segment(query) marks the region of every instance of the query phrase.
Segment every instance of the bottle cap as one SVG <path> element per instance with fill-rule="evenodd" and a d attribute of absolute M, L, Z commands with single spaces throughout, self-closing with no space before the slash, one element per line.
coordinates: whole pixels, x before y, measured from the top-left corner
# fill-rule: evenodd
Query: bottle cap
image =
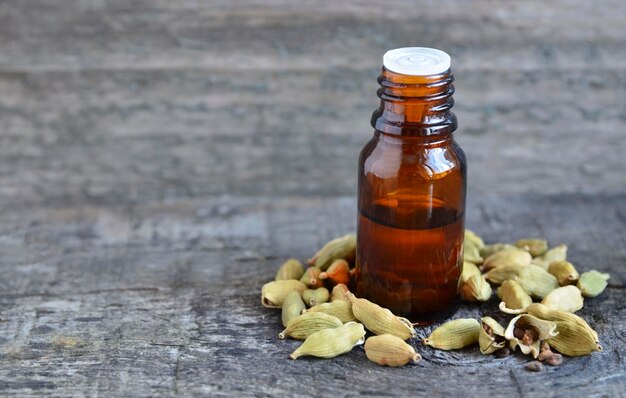
<path fill-rule="evenodd" d="M 415 76 L 424 76 L 440 74 L 450 69 L 451 59 L 447 53 L 437 49 L 422 47 L 407 47 L 405 48 L 399 48 L 391 50 L 385 53 L 383 57 L 383 64 L 386 69 L 396 73 Z"/>

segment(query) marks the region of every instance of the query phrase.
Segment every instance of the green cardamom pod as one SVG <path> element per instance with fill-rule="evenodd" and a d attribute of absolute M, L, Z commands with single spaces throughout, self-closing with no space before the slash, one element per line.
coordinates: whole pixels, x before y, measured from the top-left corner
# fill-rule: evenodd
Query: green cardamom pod
<path fill-rule="evenodd" d="M 472 231 L 468 229 L 465 229 L 464 234 L 464 242 L 467 243 L 471 243 L 471 244 L 479 249 L 484 248 L 485 244 L 482 238 L 478 235 Z"/>
<path fill-rule="evenodd" d="M 464 282 L 461 283 L 459 290 L 461 294 L 462 299 L 467 301 L 476 302 L 481 302 L 488 301 L 492 294 L 492 289 L 490 285 L 482 275 L 476 275 L 472 276 Z"/>
<path fill-rule="evenodd" d="M 320 304 L 324 303 L 328 301 L 330 296 L 329 292 L 326 288 L 323 287 L 315 289 L 308 289 L 302 292 L 302 298 L 309 307 L 313 307 Z"/>
<path fill-rule="evenodd" d="M 320 312 L 306 312 L 291 320 L 286 327 L 278 336 L 281 339 L 288 337 L 299 340 L 304 340 L 312 334 L 322 330 L 339 327 L 343 324 L 337 317 Z"/>
<path fill-rule="evenodd" d="M 483 258 L 481 257 L 479 252 L 479 248 L 470 243 L 465 243 L 463 247 L 463 260 L 467 262 L 475 263 L 476 264 L 480 264 L 483 262 Z"/>
<path fill-rule="evenodd" d="M 567 247 L 565 244 L 561 244 L 550 249 L 541 256 L 537 257 L 532 260 L 532 263 L 540 266 L 547 270 L 549 266 L 552 262 L 559 261 L 565 261 L 567 253 Z"/>
<path fill-rule="evenodd" d="M 548 249 L 548 245 L 546 239 L 538 239 L 521 239 L 516 242 L 515 245 L 517 247 L 527 251 L 531 254 L 532 257 L 537 257 L 542 255 L 546 253 Z"/>
<path fill-rule="evenodd" d="M 423 339 L 423 344 L 439 349 L 446 350 L 459 349 L 474 344 L 478 342 L 480 326 L 479 322 L 475 319 L 466 318 L 462 318 L 447 322 L 433 330 L 429 337 Z"/>
<path fill-rule="evenodd" d="M 541 341 L 549 339 L 558 335 L 556 323 L 544 320 L 529 314 L 521 314 L 511 320 L 505 332 L 505 338 L 510 342 L 512 350 L 519 346 L 523 354 L 531 354 L 535 359 L 539 354 Z"/>
<path fill-rule="evenodd" d="M 496 284 L 501 284 L 507 280 L 513 280 L 517 278 L 522 270 L 528 266 L 510 265 L 494 268 L 485 274 L 485 278 L 490 282 Z"/>
<path fill-rule="evenodd" d="M 283 303 L 282 310 L 281 318 L 283 326 L 287 327 L 289 321 L 299 316 L 306 307 L 302 299 L 300 292 L 296 290 L 294 290 L 287 295 Z"/>
<path fill-rule="evenodd" d="M 334 301 L 314 306 L 304 312 L 322 312 L 336 317 L 344 323 L 357 320 L 352 311 L 352 305 L 349 301 L 345 300 L 336 300 Z"/>
<path fill-rule="evenodd" d="M 278 270 L 275 277 L 275 281 L 282 280 L 299 280 L 304 272 L 304 268 L 301 262 L 296 259 L 290 259 L 285 261 Z"/>
<path fill-rule="evenodd" d="M 570 262 L 566 261 L 555 261 L 550 264 L 548 268 L 548 272 L 555 276 L 561 286 L 570 285 L 576 284 L 576 283 L 579 278 L 579 274 L 575 268 Z"/>
<path fill-rule="evenodd" d="M 601 273 L 595 270 L 591 270 L 593 271 L 585 272 L 581 275 L 577 285 L 580 290 L 585 297 L 595 297 L 602 293 L 608 284 L 608 280 L 611 276 L 607 273 Z"/>
<path fill-rule="evenodd" d="M 497 295 L 502 301 L 500 305 L 500 309 L 506 308 L 516 310 L 523 309 L 532 304 L 532 299 L 520 285 L 513 280 L 505 280 L 497 291 Z"/>
<path fill-rule="evenodd" d="M 354 322 L 350 322 L 336 328 L 322 330 L 308 336 L 301 346 L 290 355 L 290 358 L 294 360 L 302 356 L 313 356 L 323 358 L 332 358 L 351 351 L 354 346 L 363 344 L 365 335 L 365 331 L 362 324 Z"/>
<path fill-rule="evenodd" d="M 280 280 L 267 283 L 262 287 L 262 294 L 261 301 L 263 306 L 270 308 L 282 308 L 282 304 L 289 293 L 295 290 L 299 292 L 306 290 L 306 286 L 298 280 Z"/>
<path fill-rule="evenodd" d="M 354 259 L 356 254 L 356 235 L 352 234 L 350 234 L 334 239 L 325 244 L 312 258 L 308 260 L 308 264 L 316 267 L 323 271 L 325 271 L 335 260 L 342 259 L 346 260 L 349 263 L 355 260 Z"/>
<path fill-rule="evenodd" d="M 323 281 L 319 278 L 321 271 L 319 268 L 313 267 L 308 267 L 305 271 L 301 278 L 299 280 L 309 288 L 314 289 L 321 287 L 323 287 Z"/>
<path fill-rule="evenodd" d="M 349 284 L 350 280 L 350 270 L 348 262 L 342 259 L 338 259 L 331 264 L 326 271 L 320 273 L 319 279 L 323 280 L 328 279 L 334 284 Z"/>
<path fill-rule="evenodd" d="M 410 362 L 417 363 L 422 357 L 417 353 L 413 347 L 397 336 L 387 334 L 369 337 L 366 341 L 364 347 L 367 358 L 373 362 L 380 365 L 393 367 L 402 366 Z"/>
<path fill-rule="evenodd" d="M 334 286 L 331 292 L 331 296 L 330 300 L 332 301 L 339 300 L 346 300 L 346 295 L 349 291 L 346 285 L 341 283 Z"/>
<path fill-rule="evenodd" d="M 463 262 L 463 267 L 462 272 L 460 278 L 460 283 L 464 282 L 472 276 L 477 275 L 479 276 L 482 275 L 481 272 L 478 267 L 474 263 L 466 261 Z"/>
<path fill-rule="evenodd" d="M 544 297 L 553 290 L 559 287 L 557 279 L 543 268 L 535 265 L 530 265 L 523 268 L 519 273 L 515 280 L 530 296 L 542 299 Z"/>
<path fill-rule="evenodd" d="M 416 332 L 411 323 L 407 319 L 395 316 L 391 311 L 367 300 L 356 298 L 351 292 L 346 295 L 348 301 L 352 303 L 352 311 L 354 315 L 359 321 L 363 323 L 368 330 L 377 335 L 388 334 L 394 335 L 405 340 L 416 336 Z"/>
<path fill-rule="evenodd" d="M 507 341 L 504 336 L 505 330 L 496 320 L 487 316 L 482 318 L 481 319 L 481 327 L 479 330 L 478 344 L 479 343 L 481 353 L 484 355 L 488 355 L 505 347 Z"/>
<path fill-rule="evenodd" d="M 512 249 L 507 249 L 496 252 L 484 260 L 481 268 L 483 272 L 487 272 L 495 268 L 506 266 L 526 266 L 530 264 L 532 260 L 532 256 L 524 250 L 517 248 Z"/>
<path fill-rule="evenodd" d="M 486 245 L 480 249 L 480 255 L 484 258 L 486 258 L 499 251 L 510 249 L 514 249 L 517 247 L 510 244 L 504 243 L 493 243 L 495 244 Z"/>
<path fill-rule="evenodd" d="M 541 303 L 553 310 L 561 310 L 574 313 L 583 307 L 583 298 L 580 290 L 575 286 L 568 285 L 553 290 L 544 297 Z"/>

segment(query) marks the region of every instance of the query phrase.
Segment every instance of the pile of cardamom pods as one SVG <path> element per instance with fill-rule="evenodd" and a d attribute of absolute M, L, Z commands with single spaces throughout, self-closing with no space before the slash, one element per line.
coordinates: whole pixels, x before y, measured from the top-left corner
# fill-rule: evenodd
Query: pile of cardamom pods
<path fill-rule="evenodd" d="M 567 247 L 562 244 L 549 249 L 546 239 L 521 239 L 514 244 L 498 243 L 486 245 L 481 238 L 470 230 L 465 230 L 463 270 L 459 282 L 459 291 L 464 300 L 477 302 L 489 300 L 493 293 L 492 284 L 497 287 L 496 294 L 501 300 L 499 308 L 503 313 L 515 315 L 506 328 L 487 315 L 479 320 L 466 318 L 452 320 L 441 325 L 422 341 L 424 345 L 443 350 L 459 349 L 478 343 L 482 354 L 500 357 L 507 356 L 518 347 L 523 354 L 530 355 L 537 360 L 527 364 L 527 370 L 540 371 L 543 363 L 555 366 L 562 362 L 562 355 L 579 356 L 602 350 L 597 333 L 580 317 L 573 313 L 583 307 L 583 297 L 596 297 L 606 288 L 609 275 L 594 270 L 579 275 L 573 264 L 566 261 Z M 297 259 L 290 259 L 280 266 L 273 281 L 262 286 L 262 306 L 282 309 L 282 322 L 285 329 L 277 336 L 281 339 L 289 338 L 305 341 L 290 356 L 293 360 L 301 356 L 332 358 L 351 351 L 353 347 L 363 344 L 367 358 L 380 365 L 397 366 L 419 361 L 421 357 L 406 340 L 417 336 L 411 322 L 365 299 L 356 298 L 348 289 L 353 272 L 356 244 L 356 236 L 350 234 L 327 242 L 307 263 L 307 269 Z M 374 335 L 365 340 L 366 329 Z M 533 299 L 542 300 L 534 304 Z"/>

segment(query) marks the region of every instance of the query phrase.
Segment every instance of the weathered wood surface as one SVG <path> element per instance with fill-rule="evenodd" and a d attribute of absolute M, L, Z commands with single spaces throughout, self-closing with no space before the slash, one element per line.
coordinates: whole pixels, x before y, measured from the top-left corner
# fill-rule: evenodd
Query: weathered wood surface
<path fill-rule="evenodd" d="M 623 396 L 626 389 L 625 361 L 626 163 L 626 46 L 625 3 L 620 1 L 432 2 L 293 2 L 284 1 L 144 2 L 38 1 L 0 1 L 0 315 L 0 395 L 100 395 L 107 396 L 202 395 L 437 396 L 462 392 L 469 396 Z M 582 269 L 595 268 L 612 273 L 611 285 L 603 295 L 587 302 L 582 314 L 598 331 L 605 350 L 590 357 L 567 359 L 562 366 L 534 374 L 523 369 L 526 359 L 516 355 L 502 360 L 481 356 L 477 348 L 448 353 L 418 347 L 424 358 L 417 366 L 389 370 L 367 362 L 361 349 L 332 361 L 286 359 L 297 343 L 278 340 L 279 313 L 260 307 L 258 290 L 284 258 L 307 258 L 324 241 L 355 227 L 356 156 L 370 135 L 369 116 L 376 105 L 376 78 L 384 50 L 405 45 L 428 45 L 451 52 L 457 79 L 456 110 L 461 126 L 458 136 L 470 162 L 468 224 L 491 241 L 538 235 L 570 245 L 570 259 Z M 495 302 L 463 307 L 460 316 L 497 315 Z"/>

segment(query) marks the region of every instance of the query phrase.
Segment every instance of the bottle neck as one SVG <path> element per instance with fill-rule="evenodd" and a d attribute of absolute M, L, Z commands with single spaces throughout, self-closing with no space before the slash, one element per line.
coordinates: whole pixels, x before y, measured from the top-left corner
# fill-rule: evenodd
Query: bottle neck
<path fill-rule="evenodd" d="M 377 90 L 377 94 L 381 100 L 380 106 L 372 115 L 371 124 L 376 130 L 386 134 L 405 136 L 426 137 L 438 139 L 444 139 L 455 131 L 457 127 L 456 116 L 451 111 L 454 101 L 452 97 L 454 90 L 453 82 L 454 78 L 449 70 L 439 75 L 419 76 L 401 75 L 383 68 L 378 80 L 381 87 Z"/>

